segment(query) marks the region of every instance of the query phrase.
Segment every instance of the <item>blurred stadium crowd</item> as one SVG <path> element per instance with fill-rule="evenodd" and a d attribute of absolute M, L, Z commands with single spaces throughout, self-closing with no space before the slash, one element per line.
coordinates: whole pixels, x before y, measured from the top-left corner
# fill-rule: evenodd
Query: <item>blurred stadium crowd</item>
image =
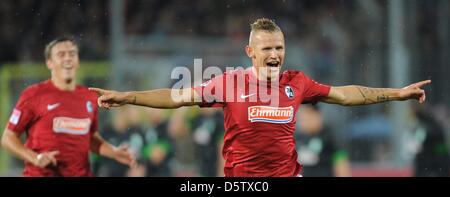
<path fill-rule="evenodd" d="M 248 25 L 253 19 L 263 16 L 275 19 L 284 32 L 289 43 L 287 61 L 307 66 L 299 68 L 321 82 L 338 85 L 349 84 L 363 84 L 371 86 L 387 86 L 388 55 L 387 10 L 387 1 L 345 1 L 333 0 L 324 2 L 313 0 L 296 1 L 292 0 L 233 0 L 221 1 L 199 0 L 184 2 L 173 0 L 128 0 L 124 2 L 125 30 L 126 35 L 149 35 L 161 38 L 169 38 L 182 35 L 185 39 L 196 38 L 229 38 L 239 43 L 248 39 Z M 97 176 L 222 176 L 222 159 L 220 152 L 223 134 L 223 122 L 221 109 L 183 109 L 170 111 L 127 107 L 102 114 L 101 131 L 106 140 L 116 145 L 130 144 L 141 164 L 134 170 L 109 160 L 92 156 L 92 165 Z M 106 61 L 110 58 L 111 42 L 110 0 L 65 0 L 50 2 L 43 0 L 0 0 L 0 67 L 7 63 L 43 62 L 43 48 L 48 41 L 62 35 L 74 35 L 81 47 L 81 60 Z M 448 135 L 450 131 L 450 116 L 448 110 L 450 106 L 450 86 L 443 73 L 448 73 L 448 39 L 443 44 L 437 10 L 441 5 L 439 0 L 417 1 L 406 5 L 417 12 L 406 21 L 414 21 L 414 26 L 406 27 L 408 40 L 415 40 L 411 47 L 411 73 L 405 73 L 411 80 L 433 78 L 432 90 L 428 97 L 431 107 L 410 111 L 417 112 L 408 127 L 411 132 L 408 149 L 413 157 L 420 154 L 420 159 L 435 162 L 424 166 L 437 166 L 437 171 L 450 172 L 439 164 L 450 164 L 449 157 Z M 336 153 L 347 152 L 350 162 L 382 162 L 388 159 L 386 155 L 392 146 L 388 138 L 393 133 L 386 112 L 387 106 L 381 105 L 372 107 L 349 109 L 350 122 L 345 123 L 331 115 L 342 112 L 333 108 L 331 113 L 324 113 L 325 124 L 332 134 L 327 138 L 336 139 Z M 355 164 L 352 168 L 355 176 L 369 174 L 356 170 Z M 425 170 L 423 176 L 436 175 L 430 170 Z M 419 172 L 411 167 L 406 175 Z M 331 153 L 321 157 L 337 158 Z M 298 68 L 286 64 L 287 68 Z M 330 177 L 337 174 L 325 174 Z M 417 128 L 432 128 L 423 130 Z M 347 170 L 341 170 L 341 175 Z M 342 70 L 340 66 L 348 68 Z M 310 174 L 320 176 L 324 174 Z"/>
<path fill-rule="evenodd" d="M 315 1 L 256 1 L 252 0 L 242 1 L 219 1 L 197 0 L 186 3 L 180 3 L 174 0 L 162 1 L 131 0 L 125 2 L 126 32 L 133 35 L 146 35 L 175 36 L 179 35 L 194 37 L 228 37 L 238 40 L 246 40 L 249 21 L 260 16 L 273 17 L 282 28 L 287 36 L 303 37 L 310 42 L 321 41 L 315 33 L 318 27 L 324 29 L 331 28 L 328 32 L 336 35 L 327 35 L 328 39 L 342 39 L 340 31 L 352 31 L 358 28 L 357 24 L 345 22 L 354 16 L 354 2 L 331 1 L 325 4 Z M 3 1 L 0 6 L 2 52 L 0 62 L 22 62 L 42 60 L 42 48 L 48 40 L 61 35 L 73 35 L 79 40 L 83 59 L 104 59 L 108 57 L 109 37 L 109 13 L 108 1 L 67 0 L 51 3 L 41 0 L 30 1 L 21 0 L 17 1 Z M 320 44 L 313 44 L 324 48 L 323 50 L 330 50 L 331 41 L 324 41 Z M 346 43 L 341 43 L 339 47 L 345 47 Z M 336 36 L 341 38 L 334 38 L 330 36 Z"/>
<path fill-rule="evenodd" d="M 119 145 L 128 144 L 138 159 L 139 164 L 137 168 L 130 169 L 126 166 L 105 158 L 93 157 L 93 168 L 98 176 L 206 176 L 210 177 L 219 176 L 223 176 L 223 161 L 220 153 L 223 134 L 223 117 L 221 111 L 217 109 L 210 109 L 190 111 L 186 108 L 171 112 L 167 112 L 157 109 L 147 109 L 132 107 L 126 107 L 115 111 L 110 125 L 102 130 L 102 134 L 106 140 L 115 145 Z"/>

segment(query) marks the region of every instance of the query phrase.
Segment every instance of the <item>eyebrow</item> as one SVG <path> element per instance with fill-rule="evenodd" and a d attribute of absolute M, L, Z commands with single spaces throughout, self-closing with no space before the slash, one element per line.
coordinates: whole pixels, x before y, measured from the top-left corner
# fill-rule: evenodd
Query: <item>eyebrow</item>
<path fill-rule="evenodd" d="M 72 52 L 76 52 L 79 51 L 75 49 L 73 50 L 60 50 L 55 53 L 59 53 L 64 52 L 70 52 L 68 53 Z"/>
<path fill-rule="evenodd" d="M 284 48 L 284 46 L 282 45 L 278 45 L 274 46 L 273 47 L 271 46 L 263 46 L 262 49 L 267 49 L 274 48 L 278 49 L 276 48 Z"/>

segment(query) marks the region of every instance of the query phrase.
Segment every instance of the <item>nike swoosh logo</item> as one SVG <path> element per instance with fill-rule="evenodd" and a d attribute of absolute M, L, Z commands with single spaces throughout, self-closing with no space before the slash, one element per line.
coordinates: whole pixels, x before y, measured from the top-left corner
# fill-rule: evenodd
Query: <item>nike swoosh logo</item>
<path fill-rule="evenodd" d="M 240 97 L 243 99 L 250 97 L 254 95 L 256 95 L 256 93 L 252 93 L 254 94 L 245 95 L 243 94 L 242 93 Z"/>
<path fill-rule="evenodd" d="M 49 110 L 49 111 L 54 109 L 60 105 L 60 103 L 56 103 L 54 104 L 48 104 L 47 106 L 47 110 Z"/>

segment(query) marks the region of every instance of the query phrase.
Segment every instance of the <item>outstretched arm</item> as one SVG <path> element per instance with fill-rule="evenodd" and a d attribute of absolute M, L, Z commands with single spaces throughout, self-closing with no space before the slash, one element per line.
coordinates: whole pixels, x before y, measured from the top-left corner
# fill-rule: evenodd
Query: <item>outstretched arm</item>
<path fill-rule="evenodd" d="M 198 104 L 195 101 L 201 100 L 200 96 L 191 88 L 177 90 L 175 89 L 159 89 L 147 91 L 120 92 L 109 90 L 105 90 L 98 88 L 89 88 L 89 89 L 98 93 L 101 95 L 98 99 L 98 103 L 99 107 L 110 109 L 112 107 L 119 107 L 128 104 L 150 107 L 154 108 L 169 109 L 178 108 L 184 106 L 190 106 Z"/>
<path fill-rule="evenodd" d="M 431 80 L 426 80 L 416 83 L 412 84 L 406 87 L 400 89 L 388 88 L 373 88 L 353 85 L 349 86 L 332 87 L 328 96 L 322 100 L 323 102 L 348 106 L 361 105 L 365 105 L 389 101 L 401 101 L 411 99 L 416 99 L 421 103 L 425 102 L 426 96 L 425 91 L 421 88 L 425 85 L 431 83 Z"/>

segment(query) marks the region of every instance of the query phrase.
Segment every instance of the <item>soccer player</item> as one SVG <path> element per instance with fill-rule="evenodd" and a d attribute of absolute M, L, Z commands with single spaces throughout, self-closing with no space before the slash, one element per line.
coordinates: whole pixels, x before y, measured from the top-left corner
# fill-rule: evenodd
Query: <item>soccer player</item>
<path fill-rule="evenodd" d="M 301 103 L 310 103 L 323 102 L 348 106 L 370 104 L 398 100 L 417 99 L 422 104 L 425 100 L 425 92 L 421 87 L 432 82 L 430 80 L 418 82 L 401 89 L 381 88 L 372 88 L 354 85 L 334 87 L 318 83 L 311 79 L 301 71 L 289 70 L 280 73 L 280 69 L 283 64 L 285 52 L 285 43 L 284 36 L 281 30 L 272 20 L 263 18 L 257 20 L 252 24 L 248 44 L 245 49 L 248 56 L 252 61 L 253 66 L 247 69 L 230 72 L 218 76 L 199 86 L 177 90 L 167 89 L 133 92 L 120 92 L 95 88 L 90 88 L 101 95 L 97 101 L 99 106 L 105 108 L 117 107 L 127 104 L 145 106 L 155 108 L 178 108 L 184 106 L 198 105 L 202 107 L 222 107 L 224 111 L 224 123 L 225 129 L 224 144 L 222 153 L 225 159 L 224 176 L 238 176 L 242 177 L 257 176 L 298 176 L 301 170 L 301 166 L 297 161 L 297 154 L 295 147 L 294 133 L 296 112 Z M 256 83 L 268 88 L 265 91 L 279 93 L 273 106 L 274 99 L 267 100 L 264 91 L 257 91 L 250 87 Z M 180 91 L 182 99 L 171 97 L 171 91 Z M 231 83 L 240 79 L 244 79 L 242 83 Z M 234 99 L 223 99 L 229 96 Z M 233 92 L 237 95 L 227 95 Z"/>
<path fill-rule="evenodd" d="M 125 147 L 115 148 L 102 139 L 97 130 L 98 122 L 97 116 L 98 111 L 95 105 L 97 97 L 96 93 L 89 90 L 85 87 L 76 84 L 75 78 L 79 64 L 78 47 L 74 39 L 68 38 L 59 38 L 49 43 L 45 49 L 46 64 L 51 73 L 51 79 L 28 87 L 21 94 L 3 134 L 1 143 L 4 148 L 16 156 L 25 161 L 24 176 L 93 176 L 90 167 L 88 156 L 89 151 L 114 159 L 119 162 L 131 166 L 135 164 L 135 160 Z M 25 132 L 27 136 L 25 144 L 21 141 L 20 136 Z"/>

